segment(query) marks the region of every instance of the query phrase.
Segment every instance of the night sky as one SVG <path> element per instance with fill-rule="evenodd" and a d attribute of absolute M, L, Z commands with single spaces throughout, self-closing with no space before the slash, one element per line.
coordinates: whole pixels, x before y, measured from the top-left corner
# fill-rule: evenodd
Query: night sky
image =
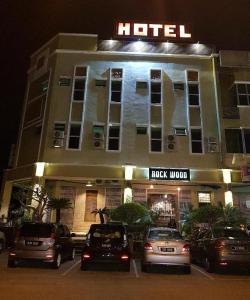
<path fill-rule="evenodd" d="M 98 34 L 100 38 L 111 38 L 114 32 L 114 21 L 120 20 L 125 21 L 149 21 L 155 23 L 174 23 L 189 24 L 195 41 L 216 45 L 217 49 L 238 50 L 250 50 L 250 0 L 145 0 L 28 0 L 0 0 L 0 47 L 1 51 L 0 60 L 1 66 L 0 127 L 1 131 L 0 140 L 0 170 L 7 167 L 8 157 L 11 143 L 15 143 L 20 119 L 26 79 L 26 71 L 29 65 L 29 55 L 44 43 L 59 32 L 86 33 L 93 33 Z"/>

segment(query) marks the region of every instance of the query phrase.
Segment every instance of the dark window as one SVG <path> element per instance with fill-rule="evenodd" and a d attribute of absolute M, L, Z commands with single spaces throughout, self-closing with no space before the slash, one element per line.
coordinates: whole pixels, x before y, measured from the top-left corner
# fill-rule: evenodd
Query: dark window
<path fill-rule="evenodd" d="M 150 76 L 151 80 L 161 80 L 161 70 L 151 70 L 151 72 Z"/>
<path fill-rule="evenodd" d="M 84 100 L 85 84 L 85 79 L 76 79 L 74 83 L 74 87 L 73 100 L 76 101 L 82 101 Z"/>
<path fill-rule="evenodd" d="M 161 152 L 162 150 L 162 132 L 161 128 L 151 127 L 151 152 Z"/>
<path fill-rule="evenodd" d="M 190 84 L 189 82 L 188 87 L 188 91 L 189 105 L 199 105 L 199 85 L 197 84 Z"/>
<path fill-rule="evenodd" d="M 143 126 L 137 126 L 136 130 L 138 135 L 143 135 L 147 134 L 147 127 Z"/>
<path fill-rule="evenodd" d="M 243 131 L 244 135 L 245 147 L 246 153 L 250 153 L 250 129 L 244 129 Z"/>
<path fill-rule="evenodd" d="M 225 129 L 226 147 L 228 153 L 243 153 L 243 148 L 241 130 L 239 129 Z"/>
<path fill-rule="evenodd" d="M 70 134 L 69 139 L 68 148 L 73 149 L 79 149 L 80 145 L 80 140 L 81 128 L 81 124 L 71 124 L 70 129 Z"/>
<path fill-rule="evenodd" d="M 119 143 L 120 131 L 120 127 L 118 126 L 110 126 L 109 129 L 109 135 L 108 146 L 108 150 L 119 150 Z"/>
<path fill-rule="evenodd" d="M 161 102 L 161 83 L 159 82 L 151 82 L 151 103 L 154 104 L 160 104 Z"/>
<path fill-rule="evenodd" d="M 192 153 L 201 153 L 203 152 L 202 145 L 202 134 L 201 129 L 191 129 L 191 141 Z"/>
<path fill-rule="evenodd" d="M 179 232 L 175 231 L 165 230 L 151 230 L 149 233 L 148 238 L 154 240 L 170 240 L 174 239 L 174 240 L 178 239 L 182 239 L 182 237 Z"/>
<path fill-rule="evenodd" d="M 84 77 L 86 76 L 87 71 L 87 67 L 82 66 L 80 67 L 76 67 L 75 72 L 75 76 Z"/>
<path fill-rule="evenodd" d="M 114 102 L 121 102 L 121 97 L 122 85 L 122 81 L 112 81 L 111 84 L 111 101 Z"/>
<path fill-rule="evenodd" d="M 32 223 L 28 224 L 29 223 L 22 225 L 22 227 L 20 229 L 20 236 L 29 237 L 39 237 L 43 238 L 50 237 L 52 232 L 54 232 L 54 228 L 53 225 L 47 224 L 35 224 Z"/>
<path fill-rule="evenodd" d="M 241 83 L 237 83 L 239 84 L 236 84 L 236 89 L 238 100 L 238 105 L 250 105 L 250 84 Z"/>
<path fill-rule="evenodd" d="M 198 72 L 196 71 L 188 71 L 187 73 L 188 81 L 198 81 Z"/>

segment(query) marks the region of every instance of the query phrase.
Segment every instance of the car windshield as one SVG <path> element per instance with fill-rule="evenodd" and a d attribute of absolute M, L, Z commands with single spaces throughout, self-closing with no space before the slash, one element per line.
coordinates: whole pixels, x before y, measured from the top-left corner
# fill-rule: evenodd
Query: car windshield
<path fill-rule="evenodd" d="M 46 238 L 51 236 L 51 234 L 53 231 L 53 226 L 49 224 L 37 224 L 33 223 L 35 224 L 24 224 L 20 229 L 20 236 L 29 237 L 34 237 L 32 236 Z"/>
<path fill-rule="evenodd" d="M 151 230 L 149 233 L 148 238 L 152 240 L 170 240 L 182 239 L 182 237 L 178 231 L 164 230 Z"/>
<path fill-rule="evenodd" d="M 97 240 L 100 239 L 107 239 L 118 240 L 122 238 L 123 238 L 123 230 L 120 228 L 115 227 L 113 228 L 108 227 L 104 228 L 98 228 L 98 227 L 91 230 L 91 237 Z"/>
<path fill-rule="evenodd" d="M 244 231 L 240 229 L 227 228 L 225 229 L 216 229 L 214 232 L 214 236 L 217 237 L 221 237 L 237 239 L 237 238 L 244 239 L 249 238 L 245 231 Z"/>

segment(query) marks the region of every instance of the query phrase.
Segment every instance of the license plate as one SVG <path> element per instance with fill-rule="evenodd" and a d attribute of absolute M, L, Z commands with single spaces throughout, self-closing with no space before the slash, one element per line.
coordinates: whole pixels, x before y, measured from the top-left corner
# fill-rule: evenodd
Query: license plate
<path fill-rule="evenodd" d="M 163 247 L 165 248 L 161 248 L 159 249 L 163 252 L 174 252 L 174 248 L 167 248 Z"/>
<path fill-rule="evenodd" d="M 111 244 L 102 244 L 102 246 L 101 244 L 102 248 L 110 248 L 111 246 Z"/>
<path fill-rule="evenodd" d="M 245 246 L 234 246 L 233 245 L 232 250 L 240 251 L 242 251 L 246 250 Z"/>
<path fill-rule="evenodd" d="M 38 246 L 39 245 L 39 241 L 26 241 L 26 245 L 29 246 Z"/>

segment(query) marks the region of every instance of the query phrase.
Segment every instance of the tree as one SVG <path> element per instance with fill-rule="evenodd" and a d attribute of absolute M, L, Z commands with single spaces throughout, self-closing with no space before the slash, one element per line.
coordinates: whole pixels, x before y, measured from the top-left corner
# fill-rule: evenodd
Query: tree
<path fill-rule="evenodd" d="M 56 223 L 60 223 L 61 215 L 61 209 L 72 209 L 71 203 L 70 199 L 66 198 L 50 198 L 48 202 L 48 208 L 49 208 L 56 211 Z"/>
<path fill-rule="evenodd" d="M 151 223 L 152 221 L 150 214 L 150 211 L 144 206 L 138 203 L 132 202 L 130 203 L 126 203 L 121 205 L 113 210 L 112 209 L 111 215 L 111 219 L 115 221 L 119 221 L 129 224 L 127 225 L 142 223 Z"/>
<path fill-rule="evenodd" d="M 202 206 L 196 209 L 191 209 L 187 216 L 182 229 L 186 234 L 190 234 L 194 228 L 204 223 L 207 227 L 212 228 L 216 226 L 238 226 L 245 223 L 245 221 L 240 211 L 236 208 L 229 205 L 224 206 L 220 203 L 216 205 L 208 205 Z"/>
<path fill-rule="evenodd" d="M 96 209 L 91 212 L 92 213 L 96 215 L 98 214 L 100 219 L 100 223 L 103 224 L 105 223 L 105 220 L 104 215 L 109 216 L 109 211 L 105 206 L 104 208 Z"/>
<path fill-rule="evenodd" d="M 15 192 L 14 197 L 17 201 L 18 200 L 24 210 L 24 211 L 28 211 L 28 215 L 30 215 L 31 221 L 36 222 L 42 222 L 44 216 L 47 211 L 48 207 L 47 206 L 49 201 L 49 197 L 48 192 L 44 187 L 40 186 L 35 187 L 23 185 L 15 185 L 18 187 L 18 191 Z"/>

